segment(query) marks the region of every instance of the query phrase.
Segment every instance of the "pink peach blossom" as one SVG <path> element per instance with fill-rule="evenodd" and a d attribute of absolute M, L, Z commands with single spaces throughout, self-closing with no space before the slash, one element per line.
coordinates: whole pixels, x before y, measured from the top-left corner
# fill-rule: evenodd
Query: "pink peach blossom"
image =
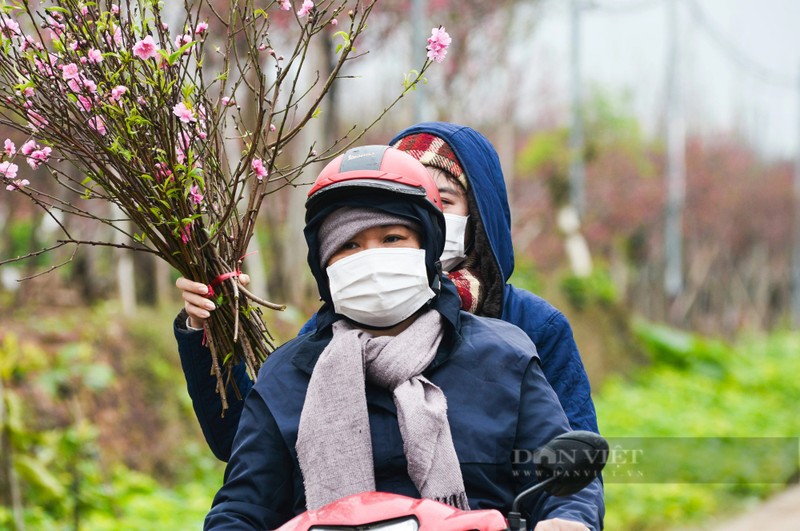
<path fill-rule="evenodd" d="M 26 159 L 27 162 L 32 169 L 36 169 L 42 164 L 48 162 L 52 149 L 46 146 L 31 152 L 29 156 Z"/>
<path fill-rule="evenodd" d="M 127 87 L 120 85 L 113 88 L 111 92 L 111 96 L 109 99 L 110 103 L 114 104 L 118 103 L 122 96 L 128 91 Z"/>
<path fill-rule="evenodd" d="M 155 164 L 156 176 L 157 181 L 160 183 L 171 176 L 172 174 L 171 170 L 163 163 L 159 162 Z"/>
<path fill-rule="evenodd" d="M 16 35 L 21 35 L 20 28 L 18 23 L 12 19 L 4 17 L 0 17 L 0 34 L 4 35 L 7 38 L 11 38 Z"/>
<path fill-rule="evenodd" d="M 30 182 L 26 179 L 16 179 L 10 184 L 6 186 L 7 191 L 12 191 L 16 189 L 21 189 L 30 184 Z"/>
<path fill-rule="evenodd" d="M 96 116 L 89 119 L 88 123 L 89 127 L 95 131 L 102 136 L 104 136 L 108 133 L 103 119 L 98 116 Z"/>
<path fill-rule="evenodd" d="M 0 162 L 0 175 L 7 179 L 15 179 L 17 176 L 18 166 L 8 161 Z"/>
<path fill-rule="evenodd" d="M 23 52 L 27 51 L 30 48 L 36 50 L 41 50 L 43 49 L 42 45 L 33 39 L 30 35 L 26 35 L 20 46 L 20 50 Z"/>
<path fill-rule="evenodd" d="M 61 19 L 59 13 L 55 13 L 47 18 L 46 26 L 49 30 L 50 34 L 50 38 L 53 40 L 59 40 L 67 26 L 57 21 Z"/>
<path fill-rule="evenodd" d="M 200 35 L 204 33 L 208 28 L 208 23 L 204 21 L 199 23 L 198 24 L 195 29 L 195 34 Z"/>
<path fill-rule="evenodd" d="M 93 94 L 97 92 L 97 84 L 92 80 L 81 76 L 81 80 L 85 89 L 89 91 L 89 92 Z"/>
<path fill-rule="evenodd" d="M 103 59 L 101 50 L 94 49 L 90 49 L 87 55 L 88 61 L 94 64 L 98 64 L 101 63 Z"/>
<path fill-rule="evenodd" d="M 28 140 L 21 146 L 20 151 L 23 155 L 28 156 L 34 151 L 38 148 L 34 140 Z"/>
<path fill-rule="evenodd" d="M 53 77 L 54 73 L 52 67 L 44 62 L 37 58 L 34 61 L 35 64 L 40 73 L 48 77 Z"/>
<path fill-rule="evenodd" d="M 84 111 L 89 111 L 92 109 L 93 105 L 92 100 L 83 95 L 79 95 L 77 96 L 79 105 Z"/>
<path fill-rule="evenodd" d="M 49 125 L 49 121 L 39 114 L 32 110 L 29 110 L 27 114 L 29 121 L 29 126 L 35 129 L 39 129 L 48 125 Z"/>
<path fill-rule="evenodd" d="M 309 14 L 309 13 L 314 7 L 314 2 L 311 0 L 304 0 L 300 10 L 296 13 L 298 17 L 303 17 Z"/>
<path fill-rule="evenodd" d="M 62 73 L 63 79 L 68 80 L 74 79 L 78 78 L 80 74 L 78 66 L 74 63 L 70 63 L 62 66 Z"/>
<path fill-rule="evenodd" d="M 178 35 L 175 39 L 175 44 L 176 48 L 180 48 L 188 43 L 192 42 L 192 37 L 186 33 L 182 35 Z M 184 53 L 184 55 L 188 55 L 190 53 L 190 49 L 187 49 Z"/>
<path fill-rule="evenodd" d="M 292 9 L 292 5 L 290 0 L 280 0 L 280 8 L 285 11 L 288 11 Z"/>
<path fill-rule="evenodd" d="M 263 159 L 254 159 L 251 164 L 251 166 L 259 181 L 268 176 L 268 172 L 266 168 L 263 163 Z"/>
<path fill-rule="evenodd" d="M 428 45 L 426 49 L 428 50 L 427 57 L 439 63 L 443 61 L 446 55 L 448 46 L 451 44 L 451 38 L 443 26 L 432 29 L 431 36 L 427 41 Z"/>
<path fill-rule="evenodd" d="M 9 157 L 13 157 L 16 153 L 16 147 L 14 143 L 9 139 L 7 138 L 4 142 L 4 153 Z"/>
<path fill-rule="evenodd" d="M 116 99 L 118 99 L 128 91 L 128 87 L 120 85 L 112 89 L 112 97 Z"/>
<path fill-rule="evenodd" d="M 173 114 L 179 118 L 181 122 L 186 123 L 196 122 L 197 121 L 193 111 L 189 108 L 188 108 L 184 102 L 180 102 L 173 107 Z"/>
<path fill-rule="evenodd" d="M 204 196 L 199 193 L 199 185 L 194 185 L 190 188 L 189 197 L 195 204 L 199 204 L 203 202 Z"/>
<path fill-rule="evenodd" d="M 132 50 L 134 55 L 140 59 L 145 60 L 157 57 L 158 55 L 158 50 L 152 36 L 148 35 L 144 39 L 137 41 L 134 45 Z"/>
<path fill-rule="evenodd" d="M 175 146 L 176 152 L 176 158 L 178 162 L 182 164 L 186 162 L 186 153 L 189 149 L 191 144 L 191 137 L 186 131 L 182 131 L 178 137 L 178 141 Z"/>
<path fill-rule="evenodd" d="M 191 234 L 192 224 L 191 222 L 184 226 L 181 232 L 181 239 L 184 244 L 186 244 L 191 238 Z"/>

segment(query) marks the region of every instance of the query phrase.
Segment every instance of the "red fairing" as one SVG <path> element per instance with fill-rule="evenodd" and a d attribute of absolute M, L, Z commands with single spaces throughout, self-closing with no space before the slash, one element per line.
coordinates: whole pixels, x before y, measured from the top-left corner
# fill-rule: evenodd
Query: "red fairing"
<path fill-rule="evenodd" d="M 314 511 L 308 511 L 296 517 L 282 526 L 278 531 L 306 531 L 312 526 L 363 526 L 380 522 L 412 516 L 416 517 L 421 530 L 452 531 L 474 530 L 483 531 L 502 531 L 508 528 L 506 522 L 500 511 L 492 510 L 463 511 L 429 499 L 419 499 L 393 494 L 378 492 L 366 492 L 345 497 Z"/>

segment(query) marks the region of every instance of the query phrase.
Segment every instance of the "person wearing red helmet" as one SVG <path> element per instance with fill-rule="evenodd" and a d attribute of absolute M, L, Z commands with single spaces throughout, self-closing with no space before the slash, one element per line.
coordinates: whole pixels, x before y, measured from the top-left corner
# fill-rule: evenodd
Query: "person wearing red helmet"
<path fill-rule="evenodd" d="M 440 192 L 447 227 L 445 249 L 440 259 L 443 268 L 457 287 L 463 309 L 477 315 L 498 318 L 517 326 L 527 333 L 536 346 L 545 376 L 557 394 L 573 429 L 598 432 L 597 417 L 592 399 L 590 383 L 569 322 L 565 315 L 542 297 L 513 285 L 509 281 L 514 268 L 514 251 L 511 239 L 511 214 L 502 170 L 497 152 L 487 138 L 471 127 L 445 122 L 423 122 L 404 129 L 390 141 L 390 145 L 413 156 L 433 174 Z M 196 372 L 194 351 L 184 350 L 181 355 L 198 419 L 212 452 L 221 460 L 227 460 L 241 405 L 240 400 L 221 418 L 215 390 L 216 381 L 205 372 Z M 202 329 L 202 322 L 215 307 L 205 296 L 206 285 L 181 278 L 176 281 L 184 299 L 185 313 L 176 325 L 177 336 L 189 328 Z M 252 384 L 242 366 L 236 369 L 236 383 L 245 394 Z M 314 330 L 316 323 L 313 315 L 298 334 Z M 240 279 L 247 283 L 247 275 Z"/>
<path fill-rule="evenodd" d="M 507 513 L 516 494 L 536 483 L 531 463 L 512 461 L 517 449 L 534 450 L 570 427 L 555 395 L 542 374 L 535 347 L 523 331 L 510 324 L 464 312 L 455 285 L 441 273 L 440 257 L 445 243 L 445 224 L 438 191 L 425 167 L 408 155 L 388 146 L 367 146 L 350 150 L 328 164 L 308 195 L 304 233 L 308 246 L 308 263 L 316 280 L 323 303 L 317 314 L 315 330 L 289 341 L 268 357 L 244 402 L 223 484 L 206 519 L 205 529 L 275 528 L 306 509 L 313 509 L 350 494 L 374 490 L 434 499 L 461 508 L 494 508 Z M 537 529 L 601 529 L 602 499 L 597 481 L 577 494 L 558 498 L 543 493 L 522 507 L 530 522 L 539 522 Z"/>

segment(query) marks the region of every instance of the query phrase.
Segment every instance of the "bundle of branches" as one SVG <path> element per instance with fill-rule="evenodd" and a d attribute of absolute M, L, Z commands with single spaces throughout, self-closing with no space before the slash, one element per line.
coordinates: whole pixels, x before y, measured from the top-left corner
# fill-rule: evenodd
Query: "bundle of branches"
<path fill-rule="evenodd" d="M 280 156 L 316 112 L 346 61 L 355 58 L 353 43 L 364 30 L 376 0 L 304 1 L 300 7 L 287 0 L 268 2 L 264 9 L 256 9 L 253 0 L 232 1 L 221 11 L 210 0 L 186 1 L 170 18 L 158 0 L 132 0 L 119 3 L 54 0 L 33 9 L 27 0 L 0 5 L 0 123 L 24 133 L 29 139 L 19 148 L 7 138 L 0 160 L 0 175 L 8 189 L 26 196 L 58 222 L 66 237 L 27 258 L 66 245 L 109 245 L 155 254 L 187 278 L 208 283 L 219 308 L 205 324 L 205 340 L 210 347 L 224 411 L 231 367 L 244 361 L 252 378 L 274 345 L 258 305 L 281 310 L 282 306 L 255 296 L 238 282 L 238 272 L 254 231 L 259 208 L 268 193 L 293 183 L 306 165 L 331 158 L 350 146 L 404 94 L 416 86 L 431 61 L 409 75 L 395 100 L 367 128 L 355 128 L 323 149 L 311 144 L 299 163 Z M 81 205 L 44 192 L 19 173 L 15 157 L 24 158 L 32 170 L 44 164 L 54 182 L 86 200 L 101 200 L 116 206 L 122 216 L 102 218 Z M 303 88 L 300 76 L 314 38 L 334 38 L 338 44 L 333 72 Z M 60 213 L 88 217 L 112 227 L 131 238 L 131 244 L 74 239 L 60 220 Z M 276 24 L 291 41 L 284 56 L 273 45 L 269 29 Z M 255 112 L 243 114 L 236 101 L 254 101 Z M 80 173 L 66 171 L 63 162 L 71 163 Z M 165 21 L 181 19 L 173 28 Z M 215 71 L 204 65 L 217 62 Z"/>

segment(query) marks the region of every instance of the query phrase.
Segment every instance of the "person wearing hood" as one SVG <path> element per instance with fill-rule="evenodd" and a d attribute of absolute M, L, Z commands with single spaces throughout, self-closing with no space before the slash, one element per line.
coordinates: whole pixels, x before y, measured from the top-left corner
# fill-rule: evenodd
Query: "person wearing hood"
<path fill-rule="evenodd" d="M 508 282 L 514 269 L 514 254 L 511 235 L 511 217 L 504 177 L 497 152 L 486 137 L 470 127 L 444 122 L 422 122 L 399 132 L 389 144 L 416 157 L 433 173 L 442 195 L 443 208 L 447 222 L 447 240 L 442 260 L 443 267 L 458 287 L 463 309 L 479 315 L 497 318 L 516 325 L 527 334 L 536 346 L 545 376 L 555 391 L 573 429 L 598 432 L 597 418 L 589 381 L 569 322 L 563 314 L 544 299 L 528 291 L 516 287 Z"/>
<path fill-rule="evenodd" d="M 591 395 L 590 384 L 567 318 L 543 298 L 508 283 L 514 267 L 510 212 L 505 184 L 498 155 L 490 142 L 479 132 L 469 127 L 443 122 L 424 122 L 402 130 L 389 143 L 422 162 L 435 177 L 442 200 L 447 227 L 445 247 L 441 259 L 443 268 L 457 286 L 463 309 L 474 314 L 502 319 L 521 328 L 535 344 L 545 376 L 555 391 L 573 429 L 598 432 L 597 418 Z M 223 417 L 215 379 L 211 374 L 211 359 L 207 348 L 201 344 L 202 321 L 214 306 L 205 296 L 206 285 L 181 278 L 176 283 L 183 292 L 185 308 L 174 324 L 181 360 L 195 411 L 209 446 L 219 459 L 227 462 L 243 401 L 233 401 Z M 234 369 L 234 376 L 243 397 L 253 385 L 242 364 Z M 300 335 L 315 330 L 317 320 L 313 316 L 300 331 Z"/>
<path fill-rule="evenodd" d="M 362 492 L 379 491 L 432 499 L 462 509 L 496 509 L 507 514 L 516 495 L 538 482 L 531 463 L 513 461 L 517 449 L 538 449 L 553 437 L 571 430 L 565 414 L 541 370 L 535 346 L 521 329 L 499 320 L 480 317 L 461 310 L 462 302 L 453 283 L 442 273 L 439 259 L 444 247 L 446 228 L 438 188 L 426 168 L 413 157 L 390 146 L 366 146 L 349 150 L 325 166 L 307 196 L 305 233 L 309 261 L 323 304 L 316 314 L 316 327 L 276 349 L 265 362 L 244 402 L 223 483 L 206 518 L 205 529 L 273 529 L 308 509 L 316 509 L 345 496 Z M 598 478 L 590 486 L 575 494 L 558 498 L 542 491 L 523 504 L 522 512 L 537 530 L 601 530 L 604 507 Z"/>

